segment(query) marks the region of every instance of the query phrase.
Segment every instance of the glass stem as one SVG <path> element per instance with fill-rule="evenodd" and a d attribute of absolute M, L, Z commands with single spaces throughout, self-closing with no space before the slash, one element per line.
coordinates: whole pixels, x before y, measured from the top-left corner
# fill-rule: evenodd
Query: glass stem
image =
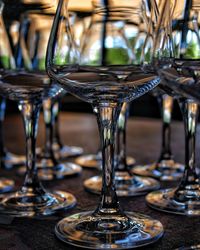
<path fill-rule="evenodd" d="M 3 98 L 0 98 L 0 152 L 1 164 L 2 168 L 4 163 L 3 164 L 4 159 L 3 159 L 6 155 L 6 150 L 4 144 L 4 137 L 3 124 L 5 116 L 6 102 L 7 101 Z"/>
<path fill-rule="evenodd" d="M 171 151 L 171 125 L 170 127 L 171 121 L 171 117 L 173 105 L 173 98 L 170 96 L 166 94 L 165 94 L 158 96 L 158 102 L 160 103 L 162 120 L 163 121 L 162 128 L 162 146 L 161 153 L 159 158 L 158 163 L 164 160 L 171 160 L 173 157 Z"/>
<path fill-rule="evenodd" d="M 54 132 L 53 135 L 53 142 L 57 144 L 58 145 L 60 149 L 64 146 L 63 145 L 61 142 L 59 130 L 59 105 L 60 107 L 59 101 L 54 101 L 52 109 L 53 115 L 54 124 L 53 131 Z"/>
<path fill-rule="evenodd" d="M 127 121 L 129 114 L 129 106 L 127 103 L 123 103 L 121 111 L 118 119 L 117 128 L 117 132 L 116 136 L 117 142 L 117 161 L 116 170 L 119 171 L 125 171 L 129 172 L 129 170 L 126 159 L 126 129 Z"/>
<path fill-rule="evenodd" d="M 45 140 L 45 144 L 44 157 L 46 158 L 50 158 L 53 162 L 54 165 L 58 165 L 56 164 L 58 163 L 54 155 L 53 146 L 53 136 L 54 130 L 53 132 L 54 125 L 53 108 L 53 104 L 51 100 L 52 99 L 48 99 L 44 101 L 43 102 L 43 107 L 45 126 L 45 131 L 46 135 Z"/>
<path fill-rule="evenodd" d="M 26 140 L 26 167 L 27 169 L 26 174 L 25 181 L 23 185 L 22 190 L 23 191 L 31 190 L 34 191 L 38 190 L 38 188 L 42 189 L 42 187 L 39 181 L 37 173 L 36 162 L 36 155 L 35 151 L 36 147 L 36 140 L 38 124 L 39 110 L 40 112 L 41 103 L 32 103 L 28 101 L 26 102 L 20 103 L 19 102 L 18 107 L 22 114 L 23 118 Z"/>
<path fill-rule="evenodd" d="M 190 100 L 185 99 L 179 101 L 180 106 L 182 111 L 184 123 L 185 131 L 185 169 L 183 177 L 179 189 L 183 189 L 187 187 L 191 188 L 191 185 L 193 185 L 197 184 L 197 180 L 198 178 L 195 167 L 195 140 L 196 130 L 198 118 L 198 104 Z"/>
<path fill-rule="evenodd" d="M 114 172 L 115 164 L 115 131 L 118 117 L 120 112 L 121 107 L 122 106 L 114 103 L 112 104 L 102 104 L 98 104 L 97 106 L 93 106 L 96 112 L 98 123 L 100 135 L 102 154 L 102 188 L 101 201 L 98 208 L 95 212 L 95 215 L 110 214 L 122 214 L 119 204 L 116 193 L 115 186 L 115 176 Z"/>

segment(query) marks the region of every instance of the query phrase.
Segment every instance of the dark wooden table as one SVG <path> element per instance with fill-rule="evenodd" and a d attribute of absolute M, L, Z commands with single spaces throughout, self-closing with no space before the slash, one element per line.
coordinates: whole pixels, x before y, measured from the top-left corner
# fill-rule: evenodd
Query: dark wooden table
<path fill-rule="evenodd" d="M 100 197 L 88 193 L 84 190 L 82 184 L 84 180 L 96 174 L 98 171 L 92 170 L 84 169 L 81 176 L 73 177 L 62 180 L 57 180 L 44 183 L 45 187 L 52 189 L 66 190 L 74 194 L 77 198 L 78 202 L 77 207 L 64 213 L 42 218 L 16 218 L 11 221 L 7 225 L 3 223 L 0 224 L 0 249 L 5 250 L 26 250 L 30 249 L 39 250 L 45 249 L 52 250 L 57 250 L 66 249 L 70 250 L 79 249 L 60 242 L 54 235 L 54 225 L 63 217 L 77 212 L 94 209 Z M 121 198 L 120 201 L 125 210 L 138 211 L 151 216 L 160 220 L 165 228 L 165 233 L 162 239 L 150 246 L 142 249 L 163 250 L 175 249 L 179 247 L 192 245 L 200 243 L 200 222 L 199 218 L 189 218 L 182 216 L 167 214 L 150 209 L 145 203 L 144 196 L 132 198 Z M 128 124 L 127 145 L 128 154 L 135 157 L 138 163 L 147 163 L 152 162 L 158 158 L 160 151 L 160 138 L 161 124 L 159 120 L 134 118 L 129 120 Z M 86 153 L 95 153 L 98 147 L 98 133 L 95 119 L 93 115 L 68 113 L 61 113 L 61 131 L 63 142 L 69 145 L 75 145 L 83 147 Z M 24 154 L 24 135 L 22 123 L 20 115 L 8 115 L 5 122 L 5 135 L 7 148 L 11 151 L 20 154 Z M 184 162 L 184 141 L 183 126 L 181 122 L 173 122 L 172 131 L 172 146 L 175 157 L 179 162 Z M 1 170 L 2 175 L 15 179 L 17 188 L 22 184 L 22 177 L 17 176 L 15 169 L 9 171 Z M 44 129 L 43 120 L 41 117 L 38 136 L 38 144 L 42 145 L 44 138 Z M 172 186 L 178 183 L 166 183 L 161 186 Z M 197 145 L 197 152 L 199 152 L 199 145 Z M 197 156 L 197 162 L 199 162 L 198 155 Z"/>

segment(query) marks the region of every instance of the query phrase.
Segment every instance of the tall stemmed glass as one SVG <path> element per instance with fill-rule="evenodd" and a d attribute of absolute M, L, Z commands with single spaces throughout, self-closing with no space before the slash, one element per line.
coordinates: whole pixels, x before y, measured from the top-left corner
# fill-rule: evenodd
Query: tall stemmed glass
<path fill-rule="evenodd" d="M 6 105 L 6 99 L 1 97 L 0 100 L 0 166 L 1 168 L 10 169 L 14 167 L 15 166 L 21 165 L 25 163 L 25 157 L 11 153 L 7 150 L 5 146 L 4 135 L 4 125 L 3 125 L 5 117 Z M 1 55 L 0 70 L 3 70 L 11 68 L 10 67 L 8 54 L 7 53 L 5 48 L 5 52 L 3 48 L 4 44 L 5 41 L 2 41 L 1 46 Z M 3 36 L 5 31 L 3 27 L 2 26 L 1 29 L 2 34 Z M 3 7 L 1 9 L 1 20 L 2 18 L 2 13 Z M 3 5 L 3 3 L 1 3 L 2 7 Z M 18 32 L 19 31 L 15 32 L 18 33 Z"/>
<path fill-rule="evenodd" d="M 149 191 L 158 189 L 160 185 L 157 181 L 151 178 L 147 178 L 136 176 L 132 173 L 132 168 L 134 163 L 132 158 L 127 157 L 126 150 L 126 126 L 129 113 L 129 107 L 128 103 L 123 103 L 117 124 L 116 139 L 116 156 L 115 183 L 118 196 L 134 196 L 143 195 Z M 136 26 L 134 24 L 135 20 L 134 19 L 125 24 L 125 26 L 121 28 L 122 35 L 127 42 L 134 40 L 139 40 L 139 37 L 143 35 L 143 41 L 144 39 L 144 35 L 146 31 L 144 23 L 142 19 L 140 20 L 140 24 Z M 84 181 L 84 187 L 89 191 L 93 193 L 100 193 L 102 186 L 102 180 L 101 176 L 95 176 Z M 123 63 L 126 59 L 121 52 L 119 48 L 119 50 L 115 49 L 110 49 L 110 63 L 118 64 Z M 133 47 L 133 51 L 132 56 L 134 59 L 134 64 L 139 63 L 138 55 L 138 51 L 137 47 L 141 47 L 142 40 L 141 38 L 140 45 Z M 137 74 L 136 69 L 134 74 Z M 140 42 L 135 42 L 136 44 Z"/>
<path fill-rule="evenodd" d="M 192 98 L 185 95 L 182 89 L 192 89 L 199 86 L 200 47 L 199 26 L 199 21 L 200 7 L 198 1 L 187 0 L 183 2 L 173 1 L 176 5 L 172 20 L 169 19 L 167 23 L 165 18 L 160 20 L 157 33 L 157 42 L 155 43 L 154 56 L 154 61 L 160 75 L 167 87 L 178 100 L 182 111 L 185 128 L 185 169 L 183 177 L 180 184 L 177 188 L 164 190 L 149 194 L 146 198 L 148 204 L 154 208 L 168 212 L 186 215 L 200 215 L 200 192 L 199 177 L 196 171 L 195 156 L 195 139 L 198 114 L 198 103 Z M 171 54 L 165 52 L 171 50 Z M 169 57 L 174 54 L 174 57 Z"/>
<path fill-rule="evenodd" d="M 59 125 L 60 124 L 59 121 L 60 121 L 59 116 L 60 104 L 60 100 L 57 100 L 52 102 L 52 106 L 53 124 L 53 145 L 52 145 L 54 152 L 55 155 L 58 160 L 63 160 L 69 157 L 72 157 L 80 155 L 83 153 L 83 149 L 81 147 L 64 145 L 61 139 Z"/>
<path fill-rule="evenodd" d="M 41 152 L 37 152 L 37 161 L 38 173 L 41 180 L 45 180 L 60 179 L 69 176 L 81 173 L 82 169 L 79 165 L 67 161 L 61 163 L 57 157 L 53 148 L 53 136 L 54 132 L 53 130 L 54 126 L 53 105 L 58 97 L 54 98 L 49 98 L 43 101 L 43 110 L 45 125 L 45 144 L 44 148 Z M 27 27 L 27 32 L 29 36 L 34 42 L 31 46 L 27 46 L 27 53 L 29 54 L 30 62 L 32 66 L 32 69 L 45 72 L 45 62 L 46 50 L 49 36 L 53 20 L 54 15 L 52 14 L 55 12 L 50 12 L 51 8 L 43 11 L 41 13 L 37 13 L 37 11 L 33 11 L 25 14 L 22 19 L 23 25 Z M 60 94 L 57 96 L 62 96 L 66 92 L 60 88 Z M 25 171 L 24 167 L 19 169 L 19 173 L 23 173 Z M 21 54 L 19 50 L 18 57 L 19 59 Z M 35 53 L 36 50 L 39 53 Z M 37 20 L 40 19 L 40 21 Z"/>
<path fill-rule="evenodd" d="M 63 241 L 76 246 L 93 248 L 94 249 L 119 249 L 130 248 L 151 243 L 161 237 L 163 230 L 161 223 L 156 220 L 138 215 L 132 212 L 124 213 L 119 204 L 115 190 L 114 172 L 115 164 L 115 130 L 122 103 L 130 101 L 144 94 L 154 87 L 159 83 L 159 78 L 152 74 L 145 74 L 133 65 L 131 50 L 121 34 L 120 30 L 132 14 L 138 17 L 141 13 L 139 7 L 133 10 L 132 7 L 136 1 L 102 1 L 96 4 L 94 19 L 96 20 L 88 30 L 87 37 L 80 55 L 74 42 L 72 28 L 68 20 L 67 1 L 60 0 L 58 6 L 51 33 L 48 47 L 47 58 L 47 70 L 49 75 L 68 91 L 85 101 L 91 103 L 98 120 L 102 152 L 102 191 L 100 204 L 94 212 L 82 212 L 65 218 L 56 225 L 56 235 Z M 127 61 L 120 65 L 110 64 L 108 52 L 110 48 L 117 49 L 121 48 Z M 57 58 L 61 56 L 63 60 L 62 63 L 58 62 Z M 65 45 L 61 42 L 67 37 Z"/>
<path fill-rule="evenodd" d="M 117 148 L 116 161 L 123 161 L 122 158 L 127 158 L 123 160 L 126 162 L 127 167 L 131 168 L 135 164 L 135 160 L 134 158 L 130 156 L 126 156 L 125 152 L 126 148 L 126 124 L 128 117 L 128 112 L 129 108 L 127 108 L 128 104 L 124 104 L 124 108 L 121 111 L 118 119 L 117 128 L 117 132 L 118 144 L 117 142 L 118 147 Z M 101 151 L 97 150 L 99 151 L 95 154 L 89 154 L 80 156 L 75 159 L 75 162 L 80 165 L 87 168 L 94 168 L 101 169 L 102 167 L 102 162 Z M 86 182 L 85 185 L 86 189 L 87 189 L 92 192 L 96 193 L 100 191 L 101 189 L 101 177 L 96 176 Z"/>
<path fill-rule="evenodd" d="M 65 145 L 61 139 L 59 126 L 60 122 L 59 116 L 59 112 L 61 104 L 61 100 L 62 96 L 52 102 L 53 107 L 52 108 L 52 112 L 54 122 L 53 127 L 53 149 L 57 159 L 63 160 L 69 157 L 74 157 L 83 154 L 83 148 L 76 146 L 71 146 Z M 85 31 L 90 22 L 90 18 L 87 13 L 86 17 L 81 11 L 80 14 L 80 18 L 79 16 L 76 12 L 70 11 L 70 16 L 76 31 L 75 34 L 77 43 L 80 48 L 83 39 L 82 39 L 85 34 Z M 74 5 L 70 6 L 70 9 L 74 10 Z M 79 165 L 81 164 L 76 163 Z"/>
<path fill-rule="evenodd" d="M 0 3 L 0 33 L 3 39 L 1 40 L 0 47 L 0 72 L 1 74 L 5 71 L 12 67 L 13 67 L 13 58 L 9 56 L 11 55 L 11 50 L 9 45 L 8 44 L 8 39 L 4 25 L 3 18 L 3 12 L 4 4 L 1 0 Z M 4 161 L 6 153 L 4 146 L 3 133 L 3 123 L 5 112 L 5 98 L 0 98 L 0 163 L 1 163 L 0 167 L 4 167 L 4 165 L 5 161 Z M 2 193 L 7 192 L 12 190 L 14 186 L 14 181 L 6 178 L 1 177 L 0 180 L 0 193 Z"/>
<path fill-rule="evenodd" d="M 183 164 L 177 163 L 174 159 L 172 152 L 171 145 L 171 118 L 173 106 L 173 97 L 167 94 L 165 90 L 162 87 L 162 80 L 158 87 L 153 90 L 152 94 L 157 98 L 161 113 L 162 123 L 162 135 L 161 150 L 160 155 L 156 163 L 144 165 L 138 165 L 134 167 L 133 172 L 138 175 L 145 176 L 150 176 L 159 179 L 163 181 L 172 181 L 177 180 L 181 178 L 183 174 L 184 168 Z M 151 59 L 152 41 L 154 39 L 156 26 L 160 13 L 162 7 L 163 1 L 157 0 L 149 0 L 148 2 L 149 4 L 145 7 L 146 9 L 150 8 L 151 11 L 148 10 L 146 13 L 146 18 L 148 25 L 148 35 L 145 40 L 144 45 L 142 50 L 140 47 L 141 55 L 142 59 L 143 57 L 144 63 L 144 67 L 148 66 L 148 61 Z"/>
<path fill-rule="evenodd" d="M 51 145 L 54 156 L 58 161 L 63 160 L 69 157 L 72 157 L 77 156 L 83 153 L 83 149 L 79 147 L 74 146 L 70 146 L 64 145 L 61 141 L 59 129 L 59 116 L 60 104 L 61 98 L 62 98 L 67 94 L 64 90 L 62 94 L 63 95 L 59 95 L 59 98 L 50 99 L 45 102 L 50 102 L 45 105 L 44 103 L 43 107 L 44 113 L 46 108 L 51 107 L 51 109 L 47 110 L 47 113 L 51 115 L 52 119 L 51 118 L 52 123 L 51 127 L 52 131 L 52 140 Z M 70 12 L 70 21 L 76 26 L 79 20 L 74 12 Z M 72 172 L 68 169 L 69 176 L 71 172 L 78 173 L 80 172 L 80 168 L 75 168 L 75 164 Z M 46 134 L 51 134 L 48 132 L 49 128 L 47 120 L 44 114 L 44 118 L 46 126 L 46 130 L 47 130 Z M 49 25 L 49 34 L 50 32 L 52 22 Z M 48 136 L 46 136 L 46 145 L 48 142 Z M 66 168 L 70 168 L 70 166 L 66 164 Z M 52 17 L 52 21 L 53 19 L 55 13 L 53 13 Z M 77 39 L 79 40 L 82 38 L 78 37 Z"/>
<path fill-rule="evenodd" d="M 36 158 L 35 149 L 39 112 L 43 99 L 59 94 L 60 89 L 54 84 L 44 72 L 38 71 L 32 68 L 32 64 L 30 63 L 29 52 L 29 45 L 32 48 L 41 48 L 39 47 L 33 46 L 33 37 L 26 32 L 27 28 L 22 25 L 20 31 L 20 38 L 19 43 L 22 57 L 21 64 L 17 60 L 17 64 L 21 66 L 21 68 L 8 71 L 2 72 L 0 80 L 0 94 L 11 100 L 17 101 L 20 112 L 21 111 L 23 119 L 26 138 L 26 166 L 27 170 L 24 183 L 21 188 L 17 191 L 4 196 L 0 203 L 0 213 L 9 215 L 22 217 L 26 216 L 45 215 L 51 214 L 61 209 L 70 208 L 74 206 L 76 202 L 75 197 L 71 194 L 60 191 L 56 191 L 53 193 L 47 192 L 43 187 L 38 178 L 36 163 Z M 37 41 L 42 47 L 43 40 L 43 36 L 37 37 Z M 42 52 L 39 50 L 35 50 L 35 54 Z M 29 32 L 34 27 L 29 26 Z"/>
<path fill-rule="evenodd" d="M 162 123 L 161 152 L 157 162 L 156 162 L 152 164 L 142 165 L 138 165 L 133 168 L 133 173 L 143 176 L 149 176 L 160 179 L 160 180 L 165 181 L 172 181 L 179 180 L 183 175 L 184 165 L 179 163 L 174 160 L 174 155 L 172 154 L 171 143 L 171 117 L 173 105 L 173 97 L 165 93 L 162 93 L 158 94 L 156 93 L 161 113 Z"/>
<path fill-rule="evenodd" d="M 115 183 L 117 195 L 122 197 L 127 196 L 134 196 L 143 195 L 150 191 L 158 189 L 160 186 L 159 182 L 152 178 L 142 177 L 137 176 L 132 173 L 132 169 L 134 162 L 131 164 L 131 159 L 128 161 L 129 157 L 126 157 L 126 126 L 128 115 L 129 110 L 128 103 L 123 103 L 120 114 L 118 119 L 116 133 L 116 153 L 115 166 L 116 164 L 115 173 Z M 102 176 L 94 176 L 84 181 L 84 186 L 87 191 L 97 194 L 101 194 L 102 184 Z"/>

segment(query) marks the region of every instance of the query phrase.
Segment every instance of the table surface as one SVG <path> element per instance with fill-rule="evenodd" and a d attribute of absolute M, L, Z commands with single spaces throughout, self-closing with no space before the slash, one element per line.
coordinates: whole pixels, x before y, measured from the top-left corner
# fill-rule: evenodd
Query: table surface
<path fill-rule="evenodd" d="M 61 218 L 77 212 L 89 210 L 94 210 L 99 200 L 98 196 L 86 192 L 83 187 L 83 181 L 88 178 L 97 174 L 97 170 L 84 169 L 81 175 L 61 180 L 57 180 L 49 182 L 45 182 L 44 186 L 49 189 L 65 190 L 70 192 L 76 196 L 78 202 L 76 207 L 72 210 L 51 216 L 39 218 L 15 218 L 7 224 L 0 223 L 0 249 L 5 250 L 24 250 L 33 249 L 38 250 L 42 249 L 57 250 L 66 249 L 71 250 L 80 249 L 75 247 L 64 244 L 55 237 L 54 232 L 55 225 Z M 163 224 L 165 231 L 163 238 L 152 245 L 142 248 L 153 250 L 164 250 L 175 249 L 179 247 L 194 245 L 200 243 L 200 222 L 199 218 L 193 218 L 177 215 L 168 214 L 153 210 L 146 205 L 144 196 L 139 197 L 125 198 L 120 198 L 121 204 L 125 210 L 138 211 L 157 219 Z M 158 157 L 160 152 L 161 138 L 161 124 L 160 120 L 131 118 L 128 122 L 127 137 L 127 151 L 129 155 L 134 156 L 137 162 L 142 164 L 154 162 Z M 60 116 L 60 130 L 63 142 L 68 145 L 73 145 L 80 146 L 84 148 L 85 153 L 96 153 L 99 141 L 97 127 L 94 115 L 88 114 L 62 113 Z M 9 151 L 20 154 L 24 154 L 24 135 L 22 121 L 20 115 L 7 115 L 5 123 L 5 133 L 6 145 Z M 172 148 L 176 161 L 184 162 L 184 131 L 182 122 L 172 122 Z M 1 175 L 12 178 L 16 181 L 16 187 L 19 188 L 23 180 L 16 173 L 16 168 L 9 171 L 1 170 Z M 42 145 L 44 141 L 44 125 L 42 116 L 41 115 L 38 136 L 38 145 Z M 169 187 L 177 185 L 177 183 L 166 183 L 161 186 Z M 197 152 L 199 152 L 199 145 L 197 145 Z M 197 156 L 197 162 L 199 162 L 198 155 Z"/>

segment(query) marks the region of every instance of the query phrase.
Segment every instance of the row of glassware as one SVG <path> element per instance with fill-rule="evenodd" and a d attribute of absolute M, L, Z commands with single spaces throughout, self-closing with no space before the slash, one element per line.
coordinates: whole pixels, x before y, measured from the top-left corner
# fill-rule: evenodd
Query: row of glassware
<path fill-rule="evenodd" d="M 76 174 L 81 172 L 81 166 L 102 168 L 102 177 L 95 176 L 84 182 L 85 188 L 91 192 L 101 194 L 101 201 L 95 212 L 82 212 L 65 218 L 56 225 L 55 233 L 62 241 L 76 246 L 95 249 L 126 249 L 150 244 L 162 237 L 164 230 L 162 224 L 157 220 L 131 212 L 125 214 L 120 207 L 117 196 L 130 196 L 143 195 L 153 190 L 159 189 L 159 182 L 151 177 L 163 180 L 182 180 L 177 188 L 150 192 L 146 197 L 147 203 L 153 208 L 177 214 L 195 216 L 200 215 L 199 196 L 199 179 L 195 167 L 195 135 L 198 112 L 199 92 L 199 61 L 200 57 L 199 30 L 199 1 L 173 1 L 143 0 L 139 1 L 127 0 L 126 2 L 118 0 L 93 1 L 93 12 L 88 20 L 75 13 L 69 12 L 68 1 L 58 0 L 56 14 L 51 8 L 29 11 L 23 14 L 11 46 L 1 17 L 1 68 L 0 94 L 4 98 L 16 101 L 23 117 L 26 139 L 26 170 L 20 169 L 21 174 L 26 172 L 25 182 L 19 191 L 3 195 L 0 205 L 0 214 L 24 217 L 51 214 L 59 210 L 72 208 L 76 203 L 76 198 L 71 194 L 63 191 L 47 192 L 41 184 L 40 179 L 50 180 Z M 162 105 L 163 129 L 163 141 L 160 159 L 155 164 L 135 167 L 135 159 L 126 156 L 125 134 L 129 102 L 152 90 Z M 71 155 L 75 156 L 83 153 L 81 148 L 64 147 L 60 142 L 56 120 L 58 119 L 58 101 L 66 91 L 91 104 L 98 121 L 101 145 L 101 154 L 77 157 L 75 163 L 61 162 L 61 158 Z M 186 138 L 185 166 L 174 161 L 172 155 L 170 145 L 170 123 L 173 98 L 177 98 L 183 112 Z M 46 144 L 44 150 L 35 151 L 35 144 L 39 111 L 43 103 L 46 128 Z M 2 162 L 6 163 L 10 156 L 5 153 Z M 4 116 L 4 100 L 2 100 L 2 121 Z M 4 179 L 4 191 L 8 191 Z"/>

